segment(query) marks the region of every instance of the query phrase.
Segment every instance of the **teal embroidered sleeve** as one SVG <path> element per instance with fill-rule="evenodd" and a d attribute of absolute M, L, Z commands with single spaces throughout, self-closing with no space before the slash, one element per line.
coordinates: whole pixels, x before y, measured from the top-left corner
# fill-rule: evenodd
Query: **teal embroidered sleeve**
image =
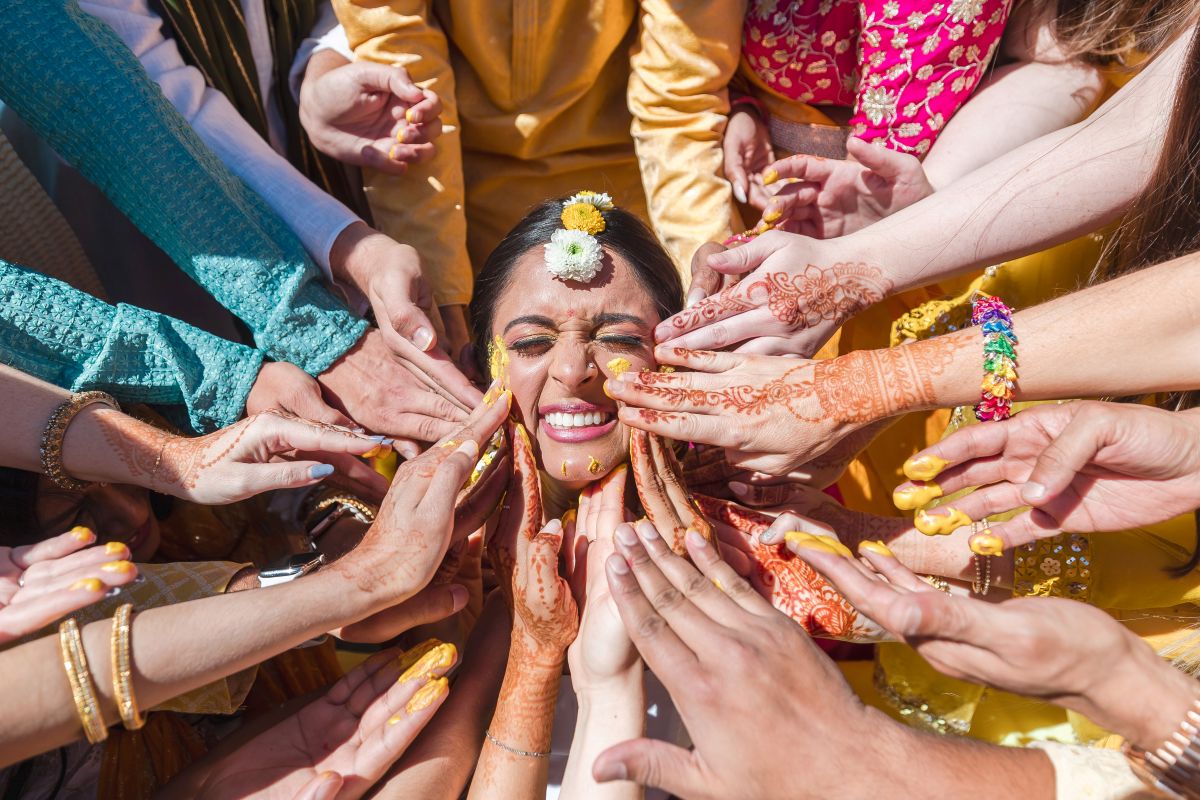
<path fill-rule="evenodd" d="M 246 398 L 263 361 L 259 351 L 215 336 L 167 316 L 124 304 L 114 307 L 51 277 L 0 260 L 0 362 L 70 390 L 102 389 L 122 401 L 181 407 L 194 430 L 205 432 L 228 425 L 242 416 Z"/>
<path fill-rule="evenodd" d="M 226 169 L 164 97 L 137 60 L 107 25 L 83 12 L 74 0 L 0 0 L 0 96 L 67 161 L 98 187 L 181 268 L 249 327 L 260 350 L 274 359 L 292 362 L 314 376 L 324 371 L 359 339 L 367 325 L 327 291 L 298 239 L 259 198 Z"/>

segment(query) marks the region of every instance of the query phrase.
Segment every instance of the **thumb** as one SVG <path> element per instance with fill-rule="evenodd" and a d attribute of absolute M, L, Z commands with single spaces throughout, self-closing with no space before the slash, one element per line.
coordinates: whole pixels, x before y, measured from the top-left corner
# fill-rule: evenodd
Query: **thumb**
<path fill-rule="evenodd" d="M 1084 413 L 1075 416 L 1064 429 L 1039 456 L 1021 491 L 1022 500 L 1034 506 L 1043 506 L 1063 492 L 1083 468 L 1094 459 L 1105 441 L 1096 435 L 1096 429 L 1087 423 Z"/>
<path fill-rule="evenodd" d="M 740 153 L 727 153 L 725 157 L 725 174 L 731 185 L 734 197 L 740 203 L 748 202 L 749 181 L 742 158 Z"/>
<path fill-rule="evenodd" d="M 741 246 L 709 256 L 707 263 L 710 268 L 722 274 L 744 274 L 752 271 L 761 265 L 766 259 L 785 246 L 793 235 L 775 231 L 770 231 Z"/>
<path fill-rule="evenodd" d="M 847 140 L 847 153 L 869 170 L 890 183 L 897 179 L 915 164 L 920 165 L 915 157 L 889 149 L 880 145 L 869 143 L 856 137 L 852 137 Z"/>
<path fill-rule="evenodd" d="M 385 88 L 400 100 L 409 105 L 420 103 L 424 98 L 424 92 L 415 85 L 406 69 L 398 65 L 387 66 L 381 64 L 377 65 L 387 72 Z"/>
<path fill-rule="evenodd" d="M 599 755 L 593 766 L 593 778 L 600 783 L 623 780 L 631 781 L 639 785 L 662 789 L 672 795 L 691 798 L 713 797 L 713 787 L 704 775 L 697 756 L 693 752 L 663 741 L 642 738 L 623 742 L 607 749 Z"/>
<path fill-rule="evenodd" d="M 701 245 L 696 251 L 691 261 L 691 284 L 688 292 L 686 305 L 690 307 L 704 298 L 717 293 L 720 288 L 721 276 L 707 265 L 709 256 L 725 251 L 723 246 L 714 242 L 708 242 Z"/>
<path fill-rule="evenodd" d="M 302 787 L 295 796 L 295 800 L 334 800 L 342 787 L 343 779 L 340 774 L 330 771 L 326 771 L 319 774 Z"/>
<path fill-rule="evenodd" d="M 433 348 L 437 341 L 434 325 L 425 311 L 413 303 L 405 301 L 398 304 L 388 310 L 388 320 L 395 332 L 409 341 L 421 351 L 426 352 Z"/>

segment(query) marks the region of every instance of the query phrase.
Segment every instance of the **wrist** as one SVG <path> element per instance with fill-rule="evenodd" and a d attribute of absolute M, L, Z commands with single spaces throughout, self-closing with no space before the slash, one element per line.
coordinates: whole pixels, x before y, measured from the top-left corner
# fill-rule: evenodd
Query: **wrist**
<path fill-rule="evenodd" d="M 370 237 L 374 235 L 380 235 L 364 222 L 359 220 L 349 225 L 337 236 L 330 250 L 329 256 L 331 273 L 337 282 L 351 286 L 365 295 L 369 282 L 370 259 L 359 257 Z"/>
<path fill-rule="evenodd" d="M 571 676 L 573 689 L 576 694 L 579 710 L 623 707 L 629 703 L 630 698 L 636 697 L 640 698 L 644 693 L 642 664 L 639 658 L 632 667 L 619 672 L 601 676 L 590 675 L 584 670 L 572 670 Z"/>
<path fill-rule="evenodd" d="M 1135 649 L 1137 657 L 1127 660 L 1129 668 L 1121 671 L 1122 679 L 1110 682 L 1110 694 L 1114 701 L 1096 705 L 1093 720 L 1121 735 L 1134 746 L 1147 751 L 1156 750 L 1176 732 L 1200 696 L 1200 686 L 1195 679 L 1173 667 L 1147 647 L 1140 646 Z M 1123 711 L 1116 717 L 1099 709 L 1109 709 Z"/>
<path fill-rule="evenodd" d="M 164 448 L 175 436 L 105 405 L 94 403 L 83 408 L 75 416 L 64 435 L 62 445 L 62 463 L 68 474 L 82 481 L 129 484 L 154 489 L 153 478 Z"/>

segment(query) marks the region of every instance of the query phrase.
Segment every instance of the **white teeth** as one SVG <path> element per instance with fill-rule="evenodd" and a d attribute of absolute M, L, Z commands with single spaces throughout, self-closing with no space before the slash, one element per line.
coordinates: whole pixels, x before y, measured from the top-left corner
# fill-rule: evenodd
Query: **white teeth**
<path fill-rule="evenodd" d="M 604 412 L 593 411 L 580 413 L 550 412 L 545 417 L 547 422 L 551 427 L 560 428 L 567 428 L 597 426 L 605 423 L 611 419 L 611 414 Z"/>

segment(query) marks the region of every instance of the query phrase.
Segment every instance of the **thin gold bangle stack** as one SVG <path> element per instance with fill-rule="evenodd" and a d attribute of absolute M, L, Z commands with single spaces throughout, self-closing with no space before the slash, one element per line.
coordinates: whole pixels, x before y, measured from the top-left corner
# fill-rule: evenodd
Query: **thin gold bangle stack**
<path fill-rule="evenodd" d="M 66 431 L 76 415 L 85 407 L 94 403 L 103 403 L 119 411 L 120 407 L 116 400 L 107 393 L 98 391 L 89 391 L 75 394 L 58 406 L 49 418 L 40 443 L 40 454 L 44 474 L 58 487 L 66 490 L 81 491 L 87 488 L 90 484 L 72 477 L 67 473 L 62 461 L 62 449 Z"/>
<path fill-rule="evenodd" d="M 59 625 L 60 646 L 63 664 L 83 731 L 90 744 L 99 744 L 107 739 L 108 731 L 101 709 L 78 625 L 73 618 L 68 618 Z M 139 730 L 146 720 L 140 713 L 133 688 L 132 677 L 131 632 L 133 607 L 130 603 L 119 607 L 113 618 L 110 646 L 111 667 L 114 700 L 125 728 L 129 730 Z"/>
<path fill-rule="evenodd" d="M 975 577 L 971 587 L 973 592 L 984 597 L 989 593 L 992 581 L 991 556 L 973 554 L 973 561 Z M 971 537 L 975 536 L 981 528 L 986 529 L 987 522 L 986 517 L 981 521 L 971 523 Z"/>

